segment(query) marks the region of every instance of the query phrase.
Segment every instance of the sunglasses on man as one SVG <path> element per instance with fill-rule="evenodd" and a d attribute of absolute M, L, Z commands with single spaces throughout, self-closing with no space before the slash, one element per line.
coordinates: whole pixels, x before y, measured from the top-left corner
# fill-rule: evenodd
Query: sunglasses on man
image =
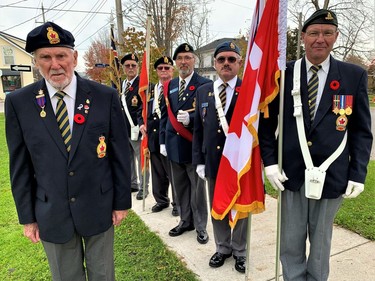
<path fill-rule="evenodd" d="M 217 58 L 216 57 L 216 61 L 220 64 L 221 64 L 225 63 L 226 59 L 229 63 L 235 63 L 237 60 L 237 58 L 232 56 L 228 57 L 221 56 Z"/>
<path fill-rule="evenodd" d="M 157 69 L 158 70 L 160 71 L 165 70 L 167 71 L 170 70 L 171 67 L 169 66 L 158 66 Z"/>

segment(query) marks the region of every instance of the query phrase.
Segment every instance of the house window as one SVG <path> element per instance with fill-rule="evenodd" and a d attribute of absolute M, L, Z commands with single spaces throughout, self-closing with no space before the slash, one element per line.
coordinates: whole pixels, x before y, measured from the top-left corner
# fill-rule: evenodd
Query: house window
<path fill-rule="evenodd" d="M 3 46 L 2 49 L 4 65 L 9 65 L 14 64 L 14 53 L 13 49 L 9 46 Z"/>
<path fill-rule="evenodd" d="M 21 88 L 21 80 L 19 75 L 3 75 L 1 77 L 3 88 L 4 93 L 8 93 L 20 88 Z"/>

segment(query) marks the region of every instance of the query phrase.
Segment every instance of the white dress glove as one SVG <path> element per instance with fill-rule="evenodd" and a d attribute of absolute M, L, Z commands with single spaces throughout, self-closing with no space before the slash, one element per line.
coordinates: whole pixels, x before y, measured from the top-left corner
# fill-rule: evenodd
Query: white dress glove
<path fill-rule="evenodd" d="M 187 111 L 179 110 L 177 116 L 177 121 L 181 123 L 186 126 L 190 123 L 190 119 L 189 114 Z"/>
<path fill-rule="evenodd" d="M 166 149 L 165 144 L 160 144 L 160 154 L 161 154 L 166 157 L 167 157 L 167 153 Z"/>
<path fill-rule="evenodd" d="M 364 184 L 355 182 L 349 180 L 348 183 L 347 188 L 345 194 L 342 195 L 343 198 L 356 198 L 360 193 L 364 191 Z"/>
<path fill-rule="evenodd" d="M 199 164 L 198 166 L 197 164 L 196 172 L 201 179 L 205 180 L 205 165 L 201 164 Z"/>
<path fill-rule="evenodd" d="M 284 187 L 282 183 L 289 179 L 288 178 L 284 172 L 283 170 L 282 173 L 280 173 L 279 168 L 277 164 L 273 165 L 271 165 L 264 168 L 266 176 L 272 186 L 275 190 L 279 190 L 284 191 L 285 188 Z"/>

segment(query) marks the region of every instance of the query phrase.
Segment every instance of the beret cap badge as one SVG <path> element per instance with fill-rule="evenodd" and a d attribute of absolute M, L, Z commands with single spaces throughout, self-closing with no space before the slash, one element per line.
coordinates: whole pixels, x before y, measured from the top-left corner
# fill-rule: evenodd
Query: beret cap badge
<path fill-rule="evenodd" d="M 188 51 L 190 50 L 188 45 L 186 43 L 185 48 L 185 50 Z"/>
<path fill-rule="evenodd" d="M 164 59 L 164 63 L 169 64 L 169 60 L 168 57 L 165 56 Z"/>
<path fill-rule="evenodd" d="M 331 14 L 332 13 L 328 12 L 326 18 L 324 19 L 329 20 L 333 20 L 334 19 Z"/>
<path fill-rule="evenodd" d="M 47 27 L 47 37 L 51 45 L 52 44 L 56 44 L 60 43 L 60 39 L 58 33 L 52 29 L 54 28 L 52 27 Z"/>
<path fill-rule="evenodd" d="M 230 43 L 230 48 L 233 49 L 235 49 L 235 44 L 234 46 L 233 42 Z"/>

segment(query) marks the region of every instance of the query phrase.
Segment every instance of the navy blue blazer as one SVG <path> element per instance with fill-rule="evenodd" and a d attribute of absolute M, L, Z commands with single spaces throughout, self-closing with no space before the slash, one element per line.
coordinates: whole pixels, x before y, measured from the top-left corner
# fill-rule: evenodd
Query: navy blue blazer
<path fill-rule="evenodd" d="M 333 162 L 327 171 L 322 198 L 336 198 L 342 195 L 345 191 L 349 180 L 361 183 L 365 182 L 366 173 L 372 145 L 371 120 L 367 90 L 367 71 L 355 65 L 339 61 L 330 57 L 330 67 L 323 93 L 313 123 L 310 124 L 308 105 L 307 82 L 306 63 L 305 59 L 302 60 L 301 69 L 301 94 L 306 136 L 314 166 L 318 167 L 335 151 L 340 144 L 346 131 L 348 132 L 348 141 L 343 153 Z M 293 86 L 294 61 L 287 64 L 285 83 L 284 111 L 283 122 L 284 126 L 282 159 L 282 166 L 289 180 L 284 183 L 286 189 L 296 191 L 300 189 L 304 182 L 305 165 L 299 143 L 295 118 L 293 114 L 293 100 L 291 93 Z M 275 133 L 278 122 L 279 102 L 279 96 L 269 106 L 270 119 L 260 118 L 259 137 L 262 156 L 265 166 L 277 164 L 277 152 L 278 148 Z M 338 117 L 333 111 L 333 95 L 353 95 L 353 107 L 351 115 L 347 115 L 348 123 L 344 131 L 337 130 L 336 125 Z M 332 81 L 337 81 L 339 85 L 338 90 L 331 86 Z"/>
<path fill-rule="evenodd" d="M 162 114 L 160 122 L 160 144 L 166 144 L 167 155 L 169 159 L 177 163 L 192 163 L 192 143 L 181 136 L 175 131 L 169 119 L 165 102 L 165 100 L 163 100 L 161 107 Z M 212 81 L 208 79 L 200 76 L 195 71 L 188 85 L 186 86 L 183 98 L 180 102 L 178 101 L 179 77 L 172 79 L 169 84 L 168 91 L 168 99 L 173 113 L 176 117 L 179 110 L 193 110 L 189 112 L 190 122 L 186 128 L 193 134 L 194 118 L 194 111 L 196 100 L 196 91 L 199 86 Z"/>
<path fill-rule="evenodd" d="M 37 223 L 40 231 L 40 236 L 42 240 L 54 243 L 65 243 L 71 239 L 75 231 L 82 236 L 91 236 L 104 232 L 112 226 L 112 210 L 125 210 L 131 208 L 129 143 L 126 125 L 117 92 L 113 89 L 77 76 L 77 91 L 75 105 L 75 114 L 81 114 L 84 118 L 84 122 L 80 124 L 75 121 L 72 132 L 71 152 L 68 154 L 62 139 L 44 80 L 39 81 L 7 95 L 5 103 L 6 133 L 9 152 L 11 184 L 20 224 Z M 44 93 L 46 98 L 45 110 L 46 114 L 44 118 L 40 116 L 41 109 L 35 98 L 41 89 Z M 100 159 L 98 149 L 100 136 L 105 138 L 106 154 Z M 80 105 L 86 105 L 87 113 Z"/>
<path fill-rule="evenodd" d="M 194 123 L 193 146 L 193 157 L 192 162 L 194 165 L 203 164 L 205 165 L 205 173 L 208 178 L 216 178 L 226 138 L 226 137 L 219 122 L 217 111 L 215 105 L 215 99 L 214 95 L 213 82 L 202 85 L 198 88 L 196 96 L 197 98 Z M 233 113 L 239 92 L 235 90 L 232 97 L 230 105 L 226 114 L 226 118 L 229 126 Z M 240 86 L 243 81 L 237 78 L 236 85 L 236 89 Z"/>

